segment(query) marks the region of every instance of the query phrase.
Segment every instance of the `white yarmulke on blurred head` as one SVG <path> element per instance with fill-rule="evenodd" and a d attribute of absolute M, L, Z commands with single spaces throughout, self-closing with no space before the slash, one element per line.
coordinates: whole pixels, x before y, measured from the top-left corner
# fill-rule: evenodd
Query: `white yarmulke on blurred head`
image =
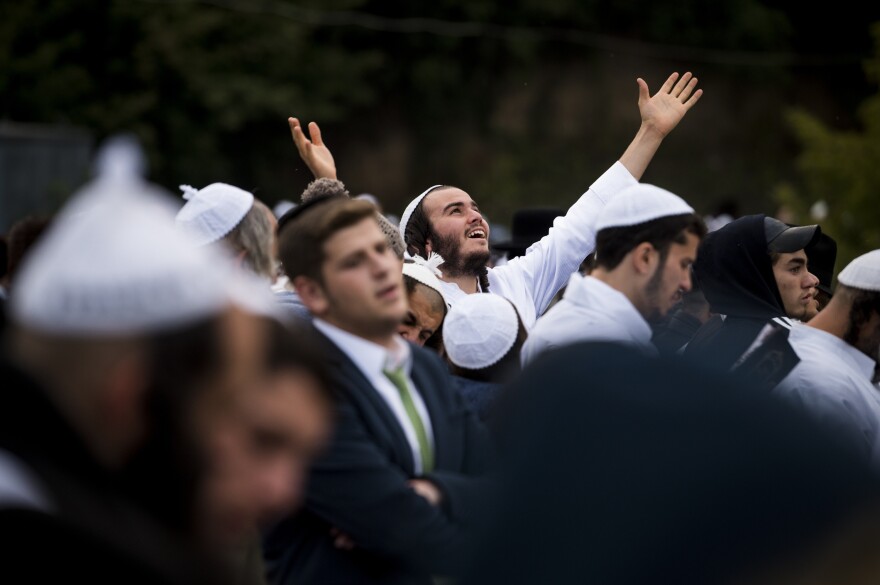
<path fill-rule="evenodd" d="M 678 196 L 664 189 L 648 184 L 639 183 L 625 189 L 614 197 L 603 209 L 599 214 L 595 228 L 597 232 L 607 228 L 625 227 L 638 225 L 650 221 L 662 218 L 695 213 L 694 209 Z"/>
<path fill-rule="evenodd" d="M 847 265 L 838 275 L 838 282 L 848 287 L 869 291 L 880 291 L 880 250 L 874 250 L 856 258 Z"/>
<path fill-rule="evenodd" d="M 475 370 L 486 368 L 495 364 L 514 346 L 519 330 L 519 321 L 516 311 L 510 302 L 502 297 L 492 294 L 477 293 L 468 295 L 452 306 L 444 321 L 443 328 L 443 341 L 447 355 L 454 364 L 462 368 Z"/>
<path fill-rule="evenodd" d="M 443 257 L 438 254 L 431 252 L 427 260 L 418 255 L 414 256 L 404 253 L 403 274 L 412 278 L 424 285 L 438 292 L 443 300 L 444 304 L 449 305 L 442 288 L 440 278 L 442 274 L 438 267 L 444 263 Z"/>
<path fill-rule="evenodd" d="M 230 259 L 212 247 L 197 247 L 188 236 L 174 227 L 174 207 L 171 196 L 138 176 L 113 173 L 100 176 L 80 189 L 53 221 L 52 226 L 25 261 L 10 298 L 10 317 L 21 327 L 50 334 L 81 337 L 124 336 L 177 327 L 214 314 L 233 304 L 255 314 L 273 315 L 272 298 L 268 288 L 235 268 Z"/>
<path fill-rule="evenodd" d="M 222 183 L 214 183 L 198 191 L 187 185 L 180 185 L 187 203 L 178 212 L 176 219 L 178 225 L 189 232 L 197 245 L 205 245 L 223 238 L 239 224 L 254 204 L 254 195 L 235 186 Z"/>

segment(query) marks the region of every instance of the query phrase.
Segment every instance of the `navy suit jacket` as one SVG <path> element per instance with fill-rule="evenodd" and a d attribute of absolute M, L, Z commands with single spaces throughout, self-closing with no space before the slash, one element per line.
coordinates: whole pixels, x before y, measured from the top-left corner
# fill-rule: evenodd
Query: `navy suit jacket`
<path fill-rule="evenodd" d="M 415 477 L 411 447 L 392 410 L 354 363 L 327 337 L 315 330 L 327 360 L 339 399 L 334 437 L 327 451 L 312 465 L 304 508 L 270 529 L 264 537 L 264 550 L 270 582 L 301 585 L 312 583 L 431 583 L 431 575 L 455 575 L 469 552 L 473 532 L 483 507 L 487 481 L 484 476 L 491 455 L 487 431 L 454 390 L 444 364 L 436 355 L 412 345 L 413 361 L 411 377 L 423 399 L 432 421 L 435 450 L 435 469 L 426 476 L 443 492 L 443 505 L 433 506 L 407 486 L 407 481 Z M 352 538 L 356 548 L 346 551 L 335 547 L 330 529 L 335 528 Z"/>

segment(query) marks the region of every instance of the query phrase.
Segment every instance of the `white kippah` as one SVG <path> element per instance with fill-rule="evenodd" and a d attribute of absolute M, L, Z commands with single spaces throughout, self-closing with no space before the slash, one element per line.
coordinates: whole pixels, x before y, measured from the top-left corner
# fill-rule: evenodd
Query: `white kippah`
<path fill-rule="evenodd" d="M 856 258 L 847 265 L 838 275 L 838 282 L 849 287 L 869 291 L 880 291 L 880 250 L 874 250 Z"/>
<path fill-rule="evenodd" d="M 404 255 L 405 261 L 403 265 L 403 274 L 408 276 L 416 280 L 422 284 L 438 292 L 448 308 L 450 305 L 445 296 L 440 280 L 442 273 L 438 267 L 444 263 L 443 257 L 438 254 L 431 252 L 427 260 L 418 255 L 412 256 L 405 252 Z"/>
<path fill-rule="evenodd" d="M 135 176 L 101 176 L 79 190 L 53 221 L 52 225 L 25 262 L 10 296 L 10 317 L 23 327 L 52 334 L 94 337 L 136 334 L 176 327 L 219 312 L 234 303 L 253 313 L 272 315 L 274 308 L 268 287 L 234 267 L 229 259 L 214 247 L 196 247 L 189 236 L 174 227 L 175 206 L 167 193 Z"/>
<path fill-rule="evenodd" d="M 614 197 L 603 209 L 598 216 L 595 228 L 597 232 L 607 228 L 633 226 L 661 218 L 694 213 L 694 209 L 678 196 L 661 188 L 649 184 L 639 183 L 625 189 Z"/>
<path fill-rule="evenodd" d="M 514 346 L 519 330 L 519 321 L 516 311 L 510 302 L 502 297 L 494 294 L 475 293 L 455 302 L 444 320 L 443 329 L 443 340 L 447 356 L 457 366 L 468 369 L 482 369 L 494 365 Z"/>
<path fill-rule="evenodd" d="M 180 185 L 187 203 L 179 210 L 176 219 L 178 225 L 189 232 L 197 245 L 205 245 L 223 238 L 239 224 L 253 205 L 254 195 L 237 187 L 223 183 L 214 183 L 200 190 L 196 190 L 188 185 Z"/>
<path fill-rule="evenodd" d="M 399 226 L 400 233 L 403 238 L 406 245 L 408 245 L 406 238 L 406 228 L 411 217 L 417 206 L 424 198 L 428 194 L 432 191 L 442 186 L 443 185 L 434 185 L 424 191 L 407 205 L 403 213 Z"/>

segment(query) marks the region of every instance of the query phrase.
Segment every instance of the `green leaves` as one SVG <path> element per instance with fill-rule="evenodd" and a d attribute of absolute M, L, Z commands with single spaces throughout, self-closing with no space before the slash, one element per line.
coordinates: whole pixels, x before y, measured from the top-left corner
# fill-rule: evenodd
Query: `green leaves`
<path fill-rule="evenodd" d="M 880 248 L 880 130 L 880 91 L 863 103 L 858 111 L 862 129 L 858 131 L 838 131 L 831 128 L 809 113 L 797 109 L 788 113 L 787 120 L 803 150 L 798 158 L 799 179 L 796 186 L 786 185 L 777 189 L 777 198 L 795 211 L 799 222 L 812 223 L 818 219 L 810 216 L 810 207 L 818 201 L 825 201 L 828 205 L 828 216 L 820 221 L 824 230 L 838 241 L 839 251 L 837 266 L 838 271 L 855 257 L 870 250 Z M 880 69 L 880 26 L 875 26 L 873 30 L 878 43 L 876 55 L 865 66 L 868 77 L 878 82 L 877 74 Z"/>

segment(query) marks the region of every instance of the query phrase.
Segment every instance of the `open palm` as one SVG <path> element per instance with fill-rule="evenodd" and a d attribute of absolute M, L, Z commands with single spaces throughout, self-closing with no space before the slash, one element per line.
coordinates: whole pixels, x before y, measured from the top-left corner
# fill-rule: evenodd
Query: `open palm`
<path fill-rule="evenodd" d="M 305 134 L 297 118 L 291 117 L 288 121 L 294 142 L 301 158 L 309 168 L 315 178 L 326 178 L 337 179 L 336 168 L 334 159 L 329 149 L 323 142 L 320 129 L 315 121 L 308 124 L 310 139 Z"/>
<path fill-rule="evenodd" d="M 679 79 L 678 73 L 673 73 L 654 96 L 650 96 L 647 84 L 642 78 L 636 79 L 639 86 L 639 99 L 638 103 L 641 117 L 643 124 L 651 127 L 664 136 L 671 132 L 692 106 L 699 100 L 703 93 L 702 89 L 694 91 L 698 80 L 688 71 Z"/>

